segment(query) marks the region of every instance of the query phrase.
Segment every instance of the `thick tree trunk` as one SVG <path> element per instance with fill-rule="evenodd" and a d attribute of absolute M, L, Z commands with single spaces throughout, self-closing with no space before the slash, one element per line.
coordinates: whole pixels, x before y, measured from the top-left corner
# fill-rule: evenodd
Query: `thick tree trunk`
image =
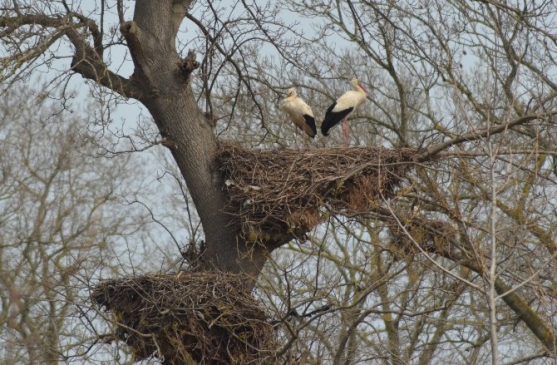
<path fill-rule="evenodd" d="M 195 205 L 205 233 L 205 249 L 200 259 L 203 268 L 250 275 L 254 283 L 268 257 L 269 252 L 292 239 L 292 233 L 284 232 L 273 237 L 264 244 L 247 244 L 241 235 L 239 226 L 232 221 L 232 217 L 223 212 L 227 199 L 222 178 L 215 163 L 217 144 L 212 123 L 206 119 L 196 102 L 190 83 L 191 73 L 198 67 L 193 53 L 182 59 L 176 50 L 176 35 L 193 0 L 136 0 L 133 20 L 120 24 L 120 30 L 126 39 L 135 67 L 134 72 L 129 80 L 110 71 L 103 61 L 101 43 L 92 48 L 82 35 L 73 28 L 66 28 L 66 35 L 76 49 L 72 62 L 72 70 L 127 97 L 132 97 L 142 102 L 150 112 L 158 127 L 165 145 L 169 148 L 184 178 Z M 58 26 L 59 18 L 28 16 L 23 19 L 26 24 L 40 23 L 44 26 Z"/>
<path fill-rule="evenodd" d="M 267 258 L 267 249 L 259 245 L 248 247 L 239 234 L 239 227 L 231 225 L 231 217 L 223 213 L 223 208 L 226 202 L 222 179 L 214 163 L 217 142 L 211 125 L 197 105 L 190 83 L 191 63 L 188 67 L 179 56 L 175 47 L 175 39 L 178 29 L 190 5 L 190 0 L 180 1 L 164 0 L 160 1 L 138 0 L 135 7 L 134 21 L 123 24 L 121 28 L 127 40 L 136 68 L 131 80 L 141 89 L 141 94 L 138 98 L 148 109 L 153 117 L 185 180 L 200 217 L 206 237 L 206 249 L 202 255 L 201 260 L 208 268 L 237 273 L 245 273 L 255 279 L 259 273 Z"/>

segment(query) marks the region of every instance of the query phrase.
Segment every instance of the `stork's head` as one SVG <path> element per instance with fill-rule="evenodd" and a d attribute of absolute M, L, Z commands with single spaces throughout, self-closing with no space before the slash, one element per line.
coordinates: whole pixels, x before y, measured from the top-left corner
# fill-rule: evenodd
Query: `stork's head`
<path fill-rule="evenodd" d="M 357 78 L 353 78 L 350 83 L 354 90 L 358 91 L 362 90 L 363 91 L 367 94 L 368 93 L 367 91 L 359 81 Z"/>
<path fill-rule="evenodd" d="M 287 90 L 286 98 L 295 97 L 297 96 L 297 93 L 295 88 L 291 88 Z"/>

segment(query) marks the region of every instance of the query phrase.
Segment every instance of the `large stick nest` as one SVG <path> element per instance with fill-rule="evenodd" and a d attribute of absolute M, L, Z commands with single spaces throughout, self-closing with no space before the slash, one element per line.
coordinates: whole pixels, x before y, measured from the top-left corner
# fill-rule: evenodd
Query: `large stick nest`
<path fill-rule="evenodd" d="M 334 213 L 351 215 L 364 213 L 377 206 L 381 200 L 392 196 L 395 189 L 413 166 L 416 150 L 407 148 L 401 149 L 388 149 L 381 147 L 361 147 L 302 150 L 249 150 L 233 144 L 221 144 L 217 157 L 217 161 L 224 175 L 229 198 L 227 212 L 237 217 L 244 233 L 255 239 L 265 238 L 265 234 L 290 232 L 299 235 L 303 235 L 326 217 L 323 208 Z"/>
<path fill-rule="evenodd" d="M 271 358 L 276 348 L 273 329 L 264 311 L 257 301 L 244 288 L 245 278 L 229 274 L 210 272 L 201 273 L 182 273 L 178 275 L 150 275 L 104 281 L 95 287 L 91 296 L 93 302 L 107 312 L 115 326 L 113 337 L 126 343 L 132 350 L 138 360 L 156 356 L 166 364 L 260 364 Z"/>

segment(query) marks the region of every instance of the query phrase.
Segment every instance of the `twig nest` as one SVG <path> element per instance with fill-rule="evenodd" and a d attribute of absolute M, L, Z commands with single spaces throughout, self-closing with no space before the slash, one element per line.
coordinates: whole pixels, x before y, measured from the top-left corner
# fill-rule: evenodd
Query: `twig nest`
<path fill-rule="evenodd" d="M 126 343 L 133 351 L 138 361 L 154 356 L 162 360 L 164 364 L 260 364 L 273 357 L 276 346 L 273 328 L 262 307 L 244 288 L 245 278 L 238 275 L 210 272 L 200 273 L 180 273 L 180 275 L 149 275 L 104 281 L 97 285 L 92 292 L 91 299 L 98 306 L 104 309 L 113 325 L 113 337 Z"/>
<path fill-rule="evenodd" d="M 367 212 L 378 205 L 380 201 L 393 195 L 395 189 L 413 166 L 417 150 L 407 148 L 401 149 L 389 149 L 381 147 L 361 147 L 314 149 L 308 150 L 249 150 L 233 144 L 222 143 L 217 156 L 217 162 L 224 176 L 226 189 L 229 197 L 227 213 L 236 216 L 242 226 L 245 235 L 253 235 L 255 239 L 265 239 L 265 235 L 272 236 L 273 232 L 290 232 L 301 236 L 327 217 L 328 213 L 353 215 Z"/>

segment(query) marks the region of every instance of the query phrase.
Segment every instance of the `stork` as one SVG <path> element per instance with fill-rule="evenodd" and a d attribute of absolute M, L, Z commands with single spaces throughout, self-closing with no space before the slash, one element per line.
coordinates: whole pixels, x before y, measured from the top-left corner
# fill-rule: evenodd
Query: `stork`
<path fill-rule="evenodd" d="M 367 91 L 356 78 L 355 78 L 350 81 L 350 85 L 352 86 L 353 90 L 348 91 L 341 96 L 327 109 L 325 117 L 321 126 L 322 135 L 327 136 L 330 129 L 342 121 L 343 135 L 344 146 L 348 145 L 348 127 L 346 121 L 349 115 L 357 108 L 366 101 Z"/>
<path fill-rule="evenodd" d="M 299 128 L 305 132 L 309 137 L 314 138 L 317 132 L 314 116 L 311 109 L 301 98 L 297 97 L 297 93 L 295 88 L 288 89 L 286 97 L 281 104 L 281 109 L 287 113 L 293 123 Z"/>

